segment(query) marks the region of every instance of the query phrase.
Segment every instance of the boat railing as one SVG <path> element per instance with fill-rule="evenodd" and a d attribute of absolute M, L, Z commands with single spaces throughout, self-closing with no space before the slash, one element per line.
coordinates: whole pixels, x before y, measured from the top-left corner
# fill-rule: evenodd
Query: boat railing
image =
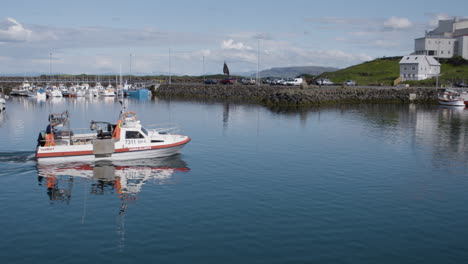
<path fill-rule="evenodd" d="M 97 133 L 92 131 L 88 128 L 75 128 L 71 129 L 61 129 L 54 132 L 54 139 L 49 139 L 45 135 L 45 138 L 39 140 L 41 146 L 69 145 L 86 144 L 97 137 Z M 41 131 L 41 134 L 46 135 L 46 133 L 46 131 Z"/>
<path fill-rule="evenodd" d="M 162 123 L 164 124 L 159 124 L 147 125 L 148 131 L 155 131 L 159 133 L 160 134 L 178 134 L 180 131 L 181 130 L 179 125 L 174 123 Z"/>

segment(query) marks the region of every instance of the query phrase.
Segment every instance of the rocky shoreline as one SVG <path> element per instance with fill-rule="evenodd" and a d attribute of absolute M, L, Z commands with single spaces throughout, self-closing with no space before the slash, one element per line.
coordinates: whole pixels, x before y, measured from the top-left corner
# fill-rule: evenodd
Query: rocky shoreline
<path fill-rule="evenodd" d="M 312 87 L 306 88 L 274 86 L 255 86 L 233 85 L 214 85 L 192 84 L 173 84 L 171 85 L 162 85 L 153 93 L 157 96 L 171 96 L 197 98 L 228 99 L 241 100 L 247 102 L 255 102 L 267 105 L 316 105 L 338 103 L 369 103 L 373 102 L 378 103 L 437 103 L 437 89 L 433 88 L 415 87 L 408 88 L 398 87 Z"/>

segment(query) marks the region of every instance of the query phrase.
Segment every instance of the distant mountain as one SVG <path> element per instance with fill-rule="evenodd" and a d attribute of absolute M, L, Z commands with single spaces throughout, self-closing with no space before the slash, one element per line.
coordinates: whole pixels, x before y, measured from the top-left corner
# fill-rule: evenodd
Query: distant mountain
<path fill-rule="evenodd" d="M 261 71 L 260 74 L 261 77 L 270 77 L 293 78 L 298 76 L 302 74 L 315 75 L 319 75 L 325 72 L 334 72 L 340 69 L 332 67 L 312 66 L 298 66 L 296 67 L 289 67 L 273 68 L 266 70 Z M 251 74 L 252 77 L 256 76 L 256 74 Z"/>

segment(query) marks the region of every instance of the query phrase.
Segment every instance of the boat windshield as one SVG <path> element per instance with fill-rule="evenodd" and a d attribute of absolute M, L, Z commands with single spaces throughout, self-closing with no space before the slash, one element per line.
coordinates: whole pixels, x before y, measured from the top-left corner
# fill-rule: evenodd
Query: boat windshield
<path fill-rule="evenodd" d="M 145 128 L 141 127 L 141 131 L 147 136 L 148 136 L 148 132 Z"/>

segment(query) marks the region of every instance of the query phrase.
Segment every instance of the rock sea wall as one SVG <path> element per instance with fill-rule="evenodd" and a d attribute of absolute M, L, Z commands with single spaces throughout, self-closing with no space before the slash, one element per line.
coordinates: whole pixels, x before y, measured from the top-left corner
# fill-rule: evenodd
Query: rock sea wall
<path fill-rule="evenodd" d="M 297 87 L 265 86 L 222 85 L 211 85 L 195 84 L 191 85 L 181 84 L 173 84 L 171 85 L 162 85 L 154 92 L 158 96 L 173 96 L 203 98 L 232 99 L 240 99 L 251 102 L 258 102 L 269 105 L 315 105 L 335 103 L 364 102 L 399 103 L 433 103 L 437 102 L 437 90 L 433 88 L 368 87 L 315 87 L 302 89 Z"/>

